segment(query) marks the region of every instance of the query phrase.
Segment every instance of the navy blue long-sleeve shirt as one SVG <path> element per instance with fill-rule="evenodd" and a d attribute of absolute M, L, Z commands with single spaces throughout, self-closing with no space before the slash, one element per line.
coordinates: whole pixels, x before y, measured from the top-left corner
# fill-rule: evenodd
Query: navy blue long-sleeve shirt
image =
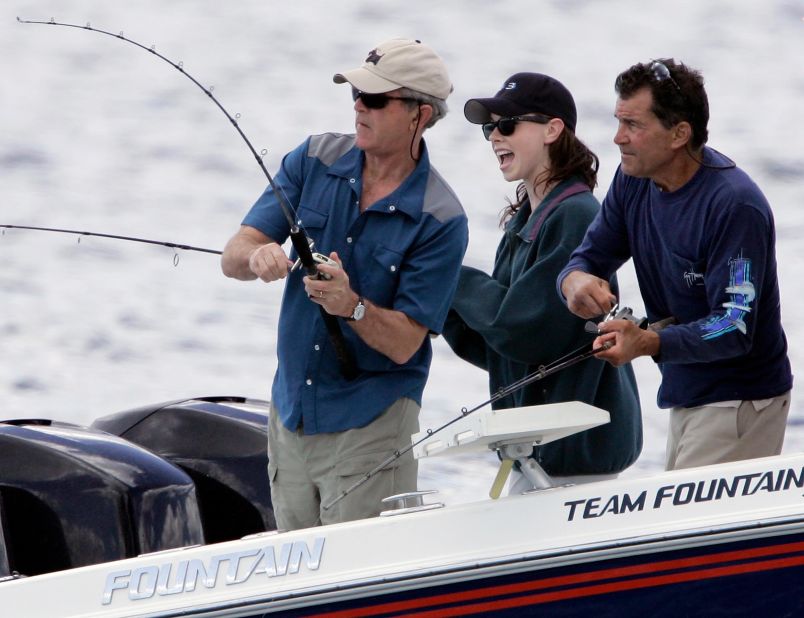
<path fill-rule="evenodd" d="M 601 209 L 556 282 L 559 290 L 565 275 L 576 269 L 607 279 L 631 256 L 649 321 L 656 321 L 673 315 L 679 323 L 660 331 L 660 353 L 656 358 L 663 377 L 657 398 L 659 407 L 692 407 L 720 401 L 765 399 L 785 393 L 793 386 L 781 316 L 775 252 L 775 226 L 770 206 L 761 191 L 748 176 L 717 151 L 705 147 L 703 154 L 705 164 L 725 169 L 702 166 L 684 186 L 674 192 L 663 192 L 650 180 L 628 176 L 618 169 Z"/>

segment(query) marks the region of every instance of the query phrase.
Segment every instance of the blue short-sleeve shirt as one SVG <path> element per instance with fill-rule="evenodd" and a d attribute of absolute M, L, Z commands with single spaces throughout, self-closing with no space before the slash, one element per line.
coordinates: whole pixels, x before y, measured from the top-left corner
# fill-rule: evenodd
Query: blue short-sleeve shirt
<path fill-rule="evenodd" d="M 285 157 L 274 181 L 293 211 L 294 218 L 315 242 L 315 250 L 326 255 L 337 250 L 354 291 L 380 307 L 401 311 L 436 334 L 441 331 L 456 287 L 461 263 L 468 241 L 467 219 L 459 200 L 438 172 L 430 166 L 426 146 L 415 169 L 394 192 L 371 205 L 362 215 L 359 211 L 364 155 L 354 144 L 354 135 L 327 134 L 312 136 Z M 302 281 L 304 269 L 297 269 L 287 277 L 278 327 L 278 365 L 272 388 L 272 399 L 286 428 L 294 430 L 303 424 L 304 434 L 342 431 L 368 424 L 400 397 L 408 397 L 420 403 L 432 356 L 429 337 L 407 363 L 400 365 L 366 345 L 345 320 L 338 318 L 344 337 L 358 368 L 358 377 L 348 381 L 342 375 L 318 306 L 307 298 Z M 281 244 L 287 239 L 290 227 L 270 185 L 244 218 L 243 224 L 257 229 Z"/>

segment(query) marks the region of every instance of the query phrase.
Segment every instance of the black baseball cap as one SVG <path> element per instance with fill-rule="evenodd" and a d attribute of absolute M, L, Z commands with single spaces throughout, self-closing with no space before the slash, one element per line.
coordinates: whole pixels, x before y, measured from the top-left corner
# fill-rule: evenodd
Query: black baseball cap
<path fill-rule="evenodd" d="M 464 114 L 468 121 L 475 124 L 490 122 L 492 113 L 505 117 L 517 116 L 529 113 L 538 113 L 562 119 L 566 127 L 575 132 L 577 113 L 573 97 L 567 88 L 559 81 L 549 76 L 537 73 L 522 72 L 509 77 L 494 97 L 469 99 L 464 106 Z"/>

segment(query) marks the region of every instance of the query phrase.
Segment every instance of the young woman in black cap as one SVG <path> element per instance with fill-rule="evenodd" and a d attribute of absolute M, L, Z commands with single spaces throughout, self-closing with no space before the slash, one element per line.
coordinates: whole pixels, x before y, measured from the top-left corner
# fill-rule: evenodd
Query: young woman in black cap
<path fill-rule="evenodd" d="M 485 138 L 490 142 L 505 180 L 518 182 L 515 201 L 505 209 L 501 223 L 504 229 L 491 275 L 469 266 L 462 266 L 459 283 L 443 334 L 457 355 L 488 371 L 491 394 L 592 341 L 593 337 L 585 331 L 585 321 L 569 313 L 555 290 L 556 278 L 600 207 L 592 193 L 597 181 L 598 158 L 575 135 L 577 115 L 572 95 L 557 79 L 537 73 L 519 73 L 509 77 L 494 97 L 470 99 L 463 110 L 468 121 L 481 125 Z M 549 475 L 573 482 L 596 480 L 616 475 L 634 462 L 642 448 L 641 412 L 635 378 L 630 364 L 617 368 L 596 359 L 589 359 L 527 386 L 495 402 L 496 409 L 578 400 L 609 411 L 611 423 L 535 448 L 532 455 Z M 509 491 L 516 492 L 530 487 L 521 474 L 513 477 Z"/>

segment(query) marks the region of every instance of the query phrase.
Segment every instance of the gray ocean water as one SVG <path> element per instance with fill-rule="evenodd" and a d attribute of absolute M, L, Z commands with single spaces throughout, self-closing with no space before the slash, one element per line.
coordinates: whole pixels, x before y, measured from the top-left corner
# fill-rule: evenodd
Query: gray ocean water
<path fill-rule="evenodd" d="M 619 159 L 613 139 L 614 77 L 634 62 L 672 56 L 703 71 L 711 101 L 710 144 L 733 158 L 757 180 L 775 210 L 783 315 L 795 374 L 804 366 L 804 333 L 798 311 L 804 295 L 802 237 L 804 230 L 804 4 L 801 0 L 644 2 L 640 0 L 395 1 L 286 2 L 189 0 L 118 2 L 90 0 L 4 0 L 0 20 L 0 224 L 47 226 L 137 236 L 221 250 L 267 180 L 226 118 L 197 87 L 161 60 L 120 40 L 80 29 L 17 23 L 16 18 L 86 24 L 130 37 L 178 62 L 221 100 L 274 172 L 284 154 L 310 133 L 353 130 L 353 110 L 348 88 L 331 83 L 333 73 L 357 66 L 376 43 L 394 36 L 417 38 L 431 44 L 446 60 L 455 86 L 450 115 L 427 134 L 432 160 L 462 199 L 470 218 L 469 265 L 490 269 L 499 235 L 497 216 L 515 187 L 501 179 L 490 147 L 460 113 L 467 97 L 492 95 L 508 75 L 523 70 L 550 73 L 574 92 L 579 112 L 578 134 L 602 159 L 597 197 L 603 198 Z M 82 424 L 123 409 L 178 398 L 206 395 L 238 395 L 266 399 L 276 363 L 275 346 L 280 287 L 224 279 L 216 256 L 181 251 L 175 266 L 173 249 L 85 237 L 8 230 L 0 241 L 0 418 L 44 417 Z M 488 398 L 485 374 L 458 360 L 441 340 L 436 340 L 433 366 L 423 405 L 422 427 L 435 427 Z M 497 468 L 492 455 L 422 461 L 419 487 L 440 489 L 445 501 L 460 502 L 485 497 Z M 645 425 L 644 453 L 626 475 L 649 474 L 662 469 L 666 415 L 654 405 L 659 373 L 650 359 L 636 360 Z M 804 450 L 804 397 L 795 395 L 784 452 Z M 621 273 L 622 303 L 643 311 L 631 268 Z"/>

